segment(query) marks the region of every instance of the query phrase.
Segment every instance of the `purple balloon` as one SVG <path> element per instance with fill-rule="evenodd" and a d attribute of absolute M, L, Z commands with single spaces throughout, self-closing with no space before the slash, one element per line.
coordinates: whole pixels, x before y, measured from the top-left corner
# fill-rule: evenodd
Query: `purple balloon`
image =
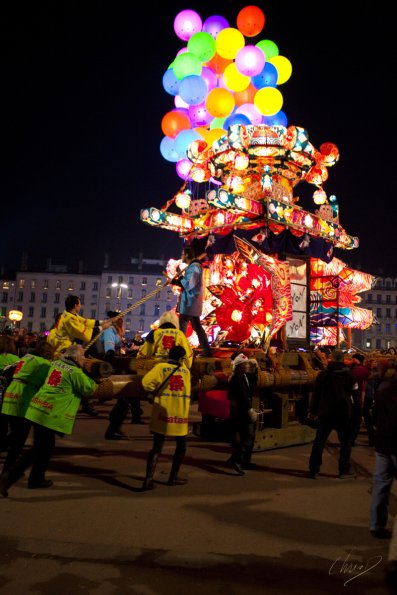
<path fill-rule="evenodd" d="M 208 125 L 214 118 L 207 110 L 206 107 L 205 102 L 201 103 L 202 104 L 194 105 L 190 106 L 188 115 L 190 119 L 192 128 L 194 128 Z"/>
<path fill-rule="evenodd" d="M 188 41 L 192 35 L 201 31 L 202 29 L 202 21 L 200 15 L 196 12 L 192 10 L 189 9 L 181 11 L 175 18 L 174 23 L 174 30 L 177 36 L 184 41 Z"/>
<path fill-rule="evenodd" d="M 205 66 L 202 69 L 201 76 L 205 81 L 207 85 L 208 91 L 208 92 L 215 88 L 217 85 L 217 77 L 216 73 L 210 68 Z"/>
<path fill-rule="evenodd" d="M 218 15 L 214 15 L 209 17 L 204 21 L 202 29 L 204 32 L 208 33 L 215 39 L 221 30 L 229 27 L 229 22 L 222 16 Z"/>

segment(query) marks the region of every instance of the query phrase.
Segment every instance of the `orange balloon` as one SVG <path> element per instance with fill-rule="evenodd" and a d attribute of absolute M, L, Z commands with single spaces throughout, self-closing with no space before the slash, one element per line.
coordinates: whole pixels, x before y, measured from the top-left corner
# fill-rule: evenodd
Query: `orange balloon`
<path fill-rule="evenodd" d="M 185 114 L 181 112 L 175 111 L 170 111 L 164 115 L 161 124 L 161 128 L 165 136 L 175 138 L 180 131 L 190 129 L 191 124 L 189 117 Z"/>
<path fill-rule="evenodd" d="M 235 102 L 236 106 L 240 106 L 246 103 L 253 103 L 254 101 L 254 97 L 257 91 L 257 90 L 251 83 L 247 88 L 240 92 L 238 92 L 234 93 Z"/>
<path fill-rule="evenodd" d="M 211 60 L 206 63 L 206 66 L 210 68 L 218 75 L 222 74 L 227 66 L 233 62 L 233 60 L 226 59 L 222 57 L 217 53 L 215 53 L 215 54 Z"/>
<path fill-rule="evenodd" d="M 259 34 L 262 30 L 264 26 L 265 22 L 265 16 L 262 10 L 256 6 L 250 5 L 245 7 L 238 13 L 237 20 L 237 27 L 240 31 L 245 37 L 253 37 Z"/>

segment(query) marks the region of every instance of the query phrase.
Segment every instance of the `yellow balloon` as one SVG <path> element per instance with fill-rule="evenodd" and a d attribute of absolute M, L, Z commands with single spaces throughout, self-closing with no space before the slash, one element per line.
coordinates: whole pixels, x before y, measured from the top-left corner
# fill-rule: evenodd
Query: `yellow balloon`
<path fill-rule="evenodd" d="M 245 46 L 245 40 L 243 34 L 239 30 L 235 28 L 230 27 L 221 30 L 218 34 L 216 40 L 216 50 L 219 55 L 224 58 L 229 59 L 234 59 L 236 56 L 239 50 Z"/>
<path fill-rule="evenodd" d="M 225 89 L 221 88 L 215 88 L 209 92 L 206 99 L 206 108 L 209 113 L 216 118 L 226 117 L 231 114 L 235 106 L 235 102 L 232 93 Z"/>
<path fill-rule="evenodd" d="M 214 142 L 220 138 L 226 134 L 224 133 L 226 133 L 224 129 L 216 128 L 211 130 L 210 130 L 205 134 L 204 139 L 208 146 L 211 146 Z"/>
<path fill-rule="evenodd" d="M 277 70 L 278 74 L 277 85 L 283 84 L 291 77 L 292 71 L 292 65 L 289 59 L 281 55 L 270 57 L 267 61 L 273 64 L 273 65 Z"/>
<path fill-rule="evenodd" d="M 269 87 L 264 87 L 256 92 L 254 99 L 254 104 L 262 115 L 269 116 L 276 114 L 282 108 L 283 102 L 283 97 L 281 92 L 277 88 Z"/>
<path fill-rule="evenodd" d="M 249 85 L 252 79 L 248 76 L 241 74 L 238 70 L 235 63 L 233 62 L 226 67 L 223 76 L 223 81 L 227 88 L 234 92 L 240 92 L 246 89 Z"/>

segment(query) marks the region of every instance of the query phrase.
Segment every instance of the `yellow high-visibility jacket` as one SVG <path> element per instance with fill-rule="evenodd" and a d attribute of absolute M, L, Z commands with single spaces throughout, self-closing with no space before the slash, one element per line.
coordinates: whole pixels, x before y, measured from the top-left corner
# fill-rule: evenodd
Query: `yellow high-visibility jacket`
<path fill-rule="evenodd" d="M 48 342 L 52 345 L 55 351 L 55 356 L 62 352 L 78 340 L 89 342 L 91 339 L 96 320 L 92 319 L 87 319 L 78 315 L 65 310 L 59 319 L 57 327 L 51 331 L 47 338 Z"/>
<path fill-rule="evenodd" d="M 190 372 L 186 366 L 182 364 L 178 370 L 174 373 L 162 388 L 159 395 L 155 395 L 149 427 L 151 431 L 168 436 L 184 436 L 188 434 L 188 419 L 190 403 L 191 387 Z M 178 365 L 174 362 L 163 362 L 155 365 L 142 379 L 142 384 L 145 390 L 149 392 L 155 392 L 163 382 Z"/>

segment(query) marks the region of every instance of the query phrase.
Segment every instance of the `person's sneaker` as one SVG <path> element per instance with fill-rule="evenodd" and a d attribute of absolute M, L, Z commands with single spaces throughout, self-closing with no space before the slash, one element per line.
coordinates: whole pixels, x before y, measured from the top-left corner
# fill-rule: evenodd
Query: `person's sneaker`
<path fill-rule="evenodd" d="M 44 480 L 40 482 L 29 482 L 28 484 L 28 488 L 31 489 L 42 489 L 51 487 L 53 485 L 53 481 L 51 480 Z"/>
<path fill-rule="evenodd" d="M 82 407 L 82 412 L 88 415 L 93 417 L 97 417 L 99 414 L 100 413 L 96 410 L 89 404 L 83 404 Z"/>
<path fill-rule="evenodd" d="M 371 535 L 375 538 L 380 539 L 390 539 L 392 536 L 392 531 L 388 529 L 384 528 L 380 528 L 382 529 L 372 530 L 370 531 Z"/>
<path fill-rule="evenodd" d="M 313 471 L 309 471 L 309 478 L 314 479 L 318 478 L 317 477 L 317 473 Z"/>
<path fill-rule="evenodd" d="M 230 466 L 236 471 L 238 475 L 244 475 L 245 473 L 241 465 L 236 461 L 230 461 Z"/>
<path fill-rule="evenodd" d="M 350 472 L 343 473 L 339 475 L 339 478 L 342 479 L 356 479 L 356 473 L 353 471 L 348 471 Z"/>

